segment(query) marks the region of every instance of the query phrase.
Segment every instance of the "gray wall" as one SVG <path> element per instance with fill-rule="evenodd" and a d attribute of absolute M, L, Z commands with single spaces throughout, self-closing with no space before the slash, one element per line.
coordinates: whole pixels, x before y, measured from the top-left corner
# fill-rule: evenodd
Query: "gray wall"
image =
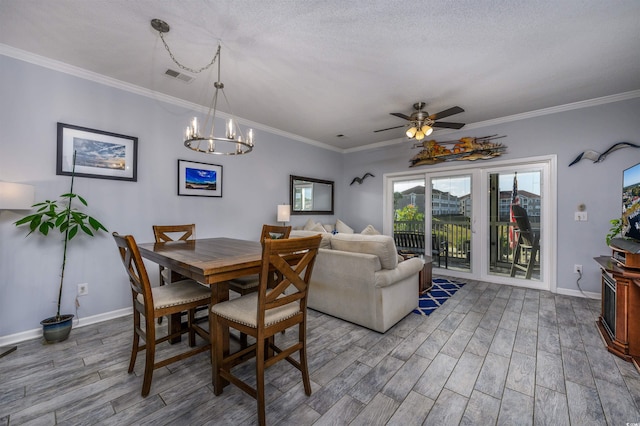
<path fill-rule="evenodd" d="M 557 184 L 557 272 L 557 285 L 558 289 L 578 290 L 576 283 L 577 275 L 573 273 L 573 264 L 583 264 L 583 277 L 579 284 L 584 291 L 600 293 L 599 269 L 592 259 L 596 256 L 610 253 L 605 241 L 610 219 L 621 216 L 622 170 L 640 161 L 640 149 L 627 148 L 613 153 L 603 162 L 595 164 L 586 159 L 568 168 L 569 163 L 581 152 L 587 149 L 603 152 L 614 143 L 624 141 L 640 144 L 640 98 L 634 99 L 536 117 L 467 131 L 462 130 L 446 136 L 449 141 L 468 136 L 506 135 L 500 142 L 509 147 L 500 159 L 512 159 L 557 154 L 558 163 Z M 382 230 L 382 206 L 383 174 L 410 170 L 419 173 L 450 165 L 446 163 L 409 169 L 409 159 L 417 153 L 408 142 L 395 146 L 345 154 L 343 160 L 346 180 L 370 171 L 377 177 L 368 179 L 361 185 L 343 185 L 340 202 L 344 216 L 344 221 L 358 230 L 369 224 Z M 587 206 L 588 222 L 574 222 L 574 213 L 582 202 Z M 473 168 L 475 163 L 469 162 L 468 167 Z"/>
<path fill-rule="evenodd" d="M 276 223 L 277 204 L 287 203 L 289 196 L 289 173 L 331 180 L 340 178 L 342 154 L 256 130 L 256 148 L 250 155 L 236 157 L 219 157 L 193 152 L 183 147 L 181 137 L 192 112 L 173 105 L 0 55 L 0 180 L 36 185 L 36 201 L 55 198 L 69 189 L 70 177 L 56 175 L 56 123 L 60 122 L 138 137 L 138 182 L 130 182 L 76 177 L 74 190 L 85 197 L 90 205 L 86 212 L 102 221 L 110 232 L 131 233 L 140 242 L 153 241 L 152 224 L 196 223 L 197 237 L 225 236 L 257 240 L 263 223 Z M 12 225 L 25 212 L 0 211 L 0 337 L 40 328 L 39 321 L 54 314 L 62 255 L 62 240 L 55 235 L 44 238 L 34 234 L 25 239 L 26 231 Z M 62 311 L 84 318 L 131 307 L 130 294 L 127 280 L 111 235 L 104 233 L 95 239 L 76 237 L 69 246 Z M 223 165 L 223 198 L 177 196 L 177 159 Z M 89 282 L 89 295 L 79 298 L 80 306 L 75 312 L 76 284 Z M 152 281 L 156 280 L 158 267 L 149 263 L 148 268 Z M 302 225 L 308 217 L 292 216 L 292 225 Z M 323 222 L 335 221 L 332 216 L 322 216 Z"/>
<path fill-rule="evenodd" d="M 408 170 L 409 160 L 415 153 L 409 142 L 389 147 L 342 154 L 262 131 L 256 131 L 257 144 L 253 153 L 236 158 L 209 156 L 188 151 L 181 143 L 182 131 L 192 113 L 184 108 L 0 55 L 0 180 L 33 184 L 36 188 L 36 201 L 53 198 L 68 190 L 69 177 L 55 175 L 56 123 L 61 122 L 139 137 L 138 183 L 78 177 L 75 189 L 89 200 L 87 212 L 99 218 L 111 231 L 133 234 L 141 243 L 153 240 L 151 224 L 196 222 L 198 237 L 223 236 L 256 239 L 263 223 L 276 223 L 276 206 L 288 200 L 289 174 L 336 181 L 336 215 L 312 217 L 326 224 L 339 218 L 358 232 L 369 223 L 382 230 L 382 174 Z M 558 155 L 558 288 L 576 289 L 573 263 L 581 263 L 584 269 L 583 288 L 588 291 L 600 292 L 598 270 L 591 258 L 609 252 L 604 242 L 610 219 L 620 215 L 622 169 L 640 162 L 640 150 L 627 149 L 613 153 L 603 164 L 584 161 L 568 169 L 569 162 L 583 149 L 603 151 L 616 141 L 640 142 L 640 98 L 455 133 L 447 138 L 504 134 L 508 151 L 502 158 L 521 158 L 554 153 Z M 12 225 L 23 213 L 0 210 L 0 338 L 39 328 L 39 320 L 54 314 L 61 255 L 61 239 L 30 236 Z M 87 318 L 131 307 L 128 284 L 111 237 L 105 234 L 93 239 L 80 237 L 70 246 L 62 310 Z M 177 159 L 183 159 L 223 165 L 223 198 L 180 197 L 176 195 Z M 81 307 L 73 309 L 77 283 L 89 282 L 89 295 L 79 299 Z M 579 203 L 587 204 L 588 222 L 574 222 L 573 213 Z M 349 185 L 354 176 L 361 176 L 367 171 L 376 175 L 360 184 Z M 292 216 L 292 225 L 302 225 L 309 216 Z M 148 264 L 152 280 L 156 279 L 157 267 Z M 414 168 L 418 172 L 439 165 Z"/>

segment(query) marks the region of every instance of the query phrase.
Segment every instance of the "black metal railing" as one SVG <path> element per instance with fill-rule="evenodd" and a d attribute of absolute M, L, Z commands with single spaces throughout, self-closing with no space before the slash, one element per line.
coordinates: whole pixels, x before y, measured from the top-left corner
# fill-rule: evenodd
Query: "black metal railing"
<path fill-rule="evenodd" d="M 441 250 L 441 255 L 451 261 L 452 265 L 468 269 L 470 265 L 471 253 L 471 224 L 468 218 L 461 216 L 449 217 L 435 217 L 432 222 L 431 235 L 431 242 L 432 250 Z M 489 252 L 490 265 L 498 269 L 508 268 L 512 262 L 514 249 L 511 239 L 517 239 L 517 231 L 513 231 L 510 238 L 510 229 L 516 223 L 506 222 L 490 222 Z M 425 225 L 424 221 L 408 221 L 396 220 L 393 225 L 395 240 L 399 250 L 412 250 L 421 254 L 425 253 L 426 242 Z"/>

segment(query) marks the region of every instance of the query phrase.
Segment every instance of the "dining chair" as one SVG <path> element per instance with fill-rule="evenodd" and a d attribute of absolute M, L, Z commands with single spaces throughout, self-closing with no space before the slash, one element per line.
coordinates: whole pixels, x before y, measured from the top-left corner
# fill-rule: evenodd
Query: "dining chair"
<path fill-rule="evenodd" d="M 179 240 L 190 240 L 195 239 L 195 224 L 186 224 L 182 225 L 154 225 L 152 226 L 156 243 L 163 242 L 167 242 Z M 160 286 L 169 283 L 173 280 L 180 279 L 184 279 L 184 277 L 178 277 L 169 269 L 159 264 L 160 282 Z"/>
<path fill-rule="evenodd" d="M 233 279 L 228 282 L 229 289 L 241 295 L 245 295 L 257 291 L 259 280 L 258 274 L 254 274 L 247 276 Z M 260 239 L 259 241 L 262 242 L 267 238 L 274 239 L 288 239 L 291 231 L 291 226 L 286 226 L 270 225 L 264 224 L 262 228 Z"/>
<path fill-rule="evenodd" d="M 132 293 L 134 332 L 131 356 L 128 370 L 128 374 L 133 372 L 138 352 L 146 350 L 143 384 L 141 394 L 144 398 L 149 394 L 154 370 L 205 351 L 210 348 L 208 333 L 195 324 L 195 308 L 202 306 L 209 307 L 211 299 L 211 293 L 209 289 L 192 280 L 184 280 L 171 283 L 158 287 L 152 287 L 144 264 L 134 237 L 130 235 L 120 235 L 114 231 L 113 236 L 119 251 L 120 256 L 129 278 Z M 175 331 L 162 336 L 156 335 L 155 320 L 161 316 L 188 311 L 188 327 L 184 330 L 179 328 Z M 156 362 L 156 345 L 188 332 L 189 336 L 189 345 L 190 349 Z M 206 340 L 206 345 L 196 347 L 196 333 Z M 143 344 L 139 345 L 142 337 Z"/>
<path fill-rule="evenodd" d="M 266 238 L 263 243 L 260 279 L 258 291 L 244 296 L 213 305 L 211 309 L 211 329 L 214 342 L 221 342 L 226 332 L 232 328 L 255 338 L 255 343 L 230 354 L 225 354 L 223 345 L 215 344 L 212 348 L 212 378 L 215 395 L 220 395 L 228 381 L 241 389 L 257 400 L 258 417 L 260 426 L 265 424 L 265 369 L 282 360 L 286 360 L 301 372 L 306 396 L 311 394 L 306 352 L 306 328 L 308 287 L 321 239 L 320 234 L 309 237 L 277 240 Z M 256 388 L 251 386 L 231 372 L 232 367 L 254 358 L 256 366 Z M 298 340 L 289 347 L 279 348 L 273 336 L 296 325 L 298 329 Z M 299 361 L 292 357 L 298 351 Z M 279 277 L 274 282 L 272 277 Z"/>

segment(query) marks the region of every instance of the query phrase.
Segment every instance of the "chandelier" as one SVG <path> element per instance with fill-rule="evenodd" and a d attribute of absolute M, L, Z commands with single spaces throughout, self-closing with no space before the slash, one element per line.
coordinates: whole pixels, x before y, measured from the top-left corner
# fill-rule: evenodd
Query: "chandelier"
<path fill-rule="evenodd" d="M 224 85 L 220 80 L 221 68 L 221 44 L 219 43 L 215 55 L 209 64 L 197 70 L 184 66 L 177 61 L 164 39 L 163 34 L 169 31 L 170 27 L 166 22 L 158 19 L 152 19 L 151 26 L 158 32 L 163 43 L 172 60 L 182 69 L 195 73 L 199 73 L 211 67 L 217 61 L 218 68 L 217 79 L 213 84 L 215 90 L 210 103 L 204 124 L 200 125 L 197 116 L 193 118 L 186 128 L 184 143 L 185 147 L 198 152 L 217 155 L 240 155 L 252 152 L 254 145 L 253 129 L 249 129 L 245 136 L 234 117 L 228 100 L 224 91 Z M 227 121 L 223 131 L 224 137 L 214 135 L 215 121 L 219 94 L 221 94 L 227 106 L 232 118 Z"/>

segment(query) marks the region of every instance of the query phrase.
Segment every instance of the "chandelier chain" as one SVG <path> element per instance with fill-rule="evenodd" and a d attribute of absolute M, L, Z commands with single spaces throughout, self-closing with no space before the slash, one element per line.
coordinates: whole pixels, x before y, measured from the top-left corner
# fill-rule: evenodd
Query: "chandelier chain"
<path fill-rule="evenodd" d="M 204 66 L 197 70 L 183 65 L 177 60 L 171 51 L 163 36 L 163 33 L 159 31 L 160 37 L 169 55 L 175 64 L 180 68 L 186 71 L 196 74 L 206 70 L 212 66 L 215 62 L 219 55 L 220 50 L 219 48 L 210 63 Z"/>

